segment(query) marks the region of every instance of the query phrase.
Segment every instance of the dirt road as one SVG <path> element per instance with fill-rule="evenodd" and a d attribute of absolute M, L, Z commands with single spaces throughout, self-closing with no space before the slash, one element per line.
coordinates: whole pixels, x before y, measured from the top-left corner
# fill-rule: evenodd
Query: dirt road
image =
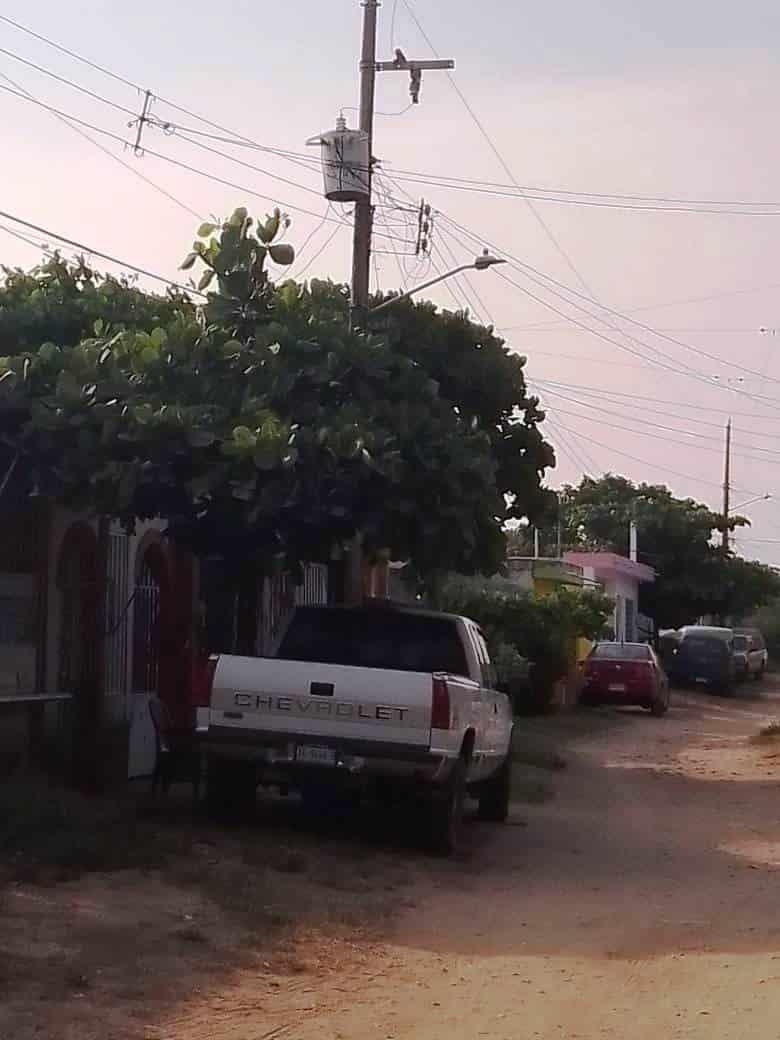
<path fill-rule="evenodd" d="M 501 830 L 473 825 L 474 850 L 466 862 L 422 871 L 406 893 L 415 903 L 405 910 L 385 951 L 367 971 L 308 987 L 305 1000 L 275 1016 L 272 1002 L 266 1005 L 265 1032 L 225 1032 L 225 1036 L 343 1040 L 428 1040 L 629 1037 L 633 1040 L 705 1037 L 709 1040 L 765 1040 L 780 1035 L 780 750 L 748 745 L 746 737 L 780 712 L 780 689 L 749 690 L 732 702 L 695 694 L 677 695 L 670 715 L 660 720 L 633 713 L 605 713 L 553 723 L 571 764 L 557 779 L 557 797 L 543 805 L 516 808 L 511 825 Z"/>
<path fill-rule="evenodd" d="M 470 823 L 468 853 L 454 863 L 431 859 L 394 837 L 388 819 L 376 813 L 339 825 L 304 826 L 287 800 L 258 808 L 258 819 L 239 830 L 219 830 L 185 814 L 190 795 L 152 827 L 165 854 L 128 869 L 99 870 L 43 884 L 12 875 L 0 889 L 0 1037 L 21 1040 L 494 1040 L 624 1040 L 776 1040 L 780 1035 L 780 740 L 752 745 L 748 738 L 780 713 L 779 684 L 759 690 L 752 686 L 730 702 L 698 694 L 676 694 L 670 715 L 658 720 L 644 713 L 604 711 L 522 723 L 521 745 L 559 748 L 569 765 L 560 772 L 524 770 L 507 827 Z"/>

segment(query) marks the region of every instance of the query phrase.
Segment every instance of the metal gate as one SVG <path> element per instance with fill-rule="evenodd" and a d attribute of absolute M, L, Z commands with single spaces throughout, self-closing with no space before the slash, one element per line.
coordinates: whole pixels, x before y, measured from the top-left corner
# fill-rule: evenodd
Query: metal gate
<path fill-rule="evenodd" d="M 144 560 L 134 592 L 133 639 L 133 671 L 130 713 L 130 740 L 128 774 L 130 778 L 149 776 L 153 771 L 156 753 L 156 740 L 149 707 L 150 698 L 159 693 L 160 613 L 160 586 L 148 561 Z"/>
<path fill-rule="evenodd" d="M 109 535 L 106 583 L 105 623 L 106 627 L 105 665 L 104 671 L 107 712 L 112 721 L 119 721 L 126 713 L 128 638 L 128 618 L 131 607 L 128 579 L 129 541 L 126 532 L 114 531 Z"/>
<path fill-rule="evenodd" d="M 260 648 L 261 653 L 270 653 L 278 639 L 293 607 L 297 605 L 325 605 L 328 601 L 328 565 L 318 564 L 304 564 L 301 583 L 296 586 L 290 573 L 283 573 L 265 581 L 263 591 Z"/>
<path fill-rule="evenodd" d="M 157 693 L 159 684 L 160 616 L 160 586 L 154 575 L 149 563 L 144 561 L 135 590 L 134 607 L 134 634 L 133 691 L 137 693 Z"/>

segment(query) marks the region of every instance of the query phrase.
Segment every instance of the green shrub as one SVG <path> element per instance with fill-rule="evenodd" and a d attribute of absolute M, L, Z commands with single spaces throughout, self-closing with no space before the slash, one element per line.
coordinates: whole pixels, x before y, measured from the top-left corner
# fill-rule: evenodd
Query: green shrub
<path fill-rule="evenodd" d="M 556 681 L 565 676 L 572 662 L 574 643 L 577 637 L 592 639 L 600 637 L 612 611 L 612 601 L 596 591 L 563 588 L 549 595 L 530 594 L 507 579 L 497 578 L 488 579 L 453 577 L 446 582 L 440 592 L 443 609 L 472 618 L 479 623 L 486 636 L 492 656 L 506 669 L 522 659 L 530 663 L 528 677 L 515 696 L 515 707 L 519 712 L 543 710 L 550 702 Z M 513 658 L 505 648 L 515 652 Z"/>

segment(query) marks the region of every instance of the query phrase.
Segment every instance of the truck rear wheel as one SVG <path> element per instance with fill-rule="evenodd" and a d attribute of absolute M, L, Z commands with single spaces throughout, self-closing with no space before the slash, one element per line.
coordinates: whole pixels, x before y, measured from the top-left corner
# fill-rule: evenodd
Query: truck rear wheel
<path fill-rule="evenodd" d="M 457 853 L 462 845 L 462 837 L 464 806 L 466 790 L 466 764 L 461 757 L 454 766 L 451 775 L 443 789 L 434 794 L 430 807 L 430 845 L 433 851 L 441 855 L 448 856 Z"/>
<path fill-rule="evenodd" d="M 255 805 L 257 783 L 257 777 L 254 765 L 250 763 L 232 761 L 212 756 L 207 761 L 206 801 L 209 815 L 217 819 L 228 821 L 247 816 Z"/>
<path fill-rule="evenodd" d="M 479 800 L 478 814 L 480 819 L 489 822 L 506 822 L 509 812 L 511 789 L 511 755 L 508 753 L 498 771 L 491 777 L 480 785 L 478 796 Z"/>

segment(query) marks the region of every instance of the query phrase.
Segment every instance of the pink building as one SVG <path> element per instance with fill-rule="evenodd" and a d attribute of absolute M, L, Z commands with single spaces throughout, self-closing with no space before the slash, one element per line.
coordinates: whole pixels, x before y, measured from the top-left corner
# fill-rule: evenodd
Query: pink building
<path fill-rule="evenodd" d="M 566 562 L 582 567 L 584 577 L 599 582 L 606 594 L 613 599 L 615 605 L 613 626 L 616 640 L 635 641 L 638 637 L 637 619 L 638 615 L 639 588 L 642 583 L 655 582 L 655 572 L 651 567 L 611 552 L 566 552 L 563 558 Z"/>

